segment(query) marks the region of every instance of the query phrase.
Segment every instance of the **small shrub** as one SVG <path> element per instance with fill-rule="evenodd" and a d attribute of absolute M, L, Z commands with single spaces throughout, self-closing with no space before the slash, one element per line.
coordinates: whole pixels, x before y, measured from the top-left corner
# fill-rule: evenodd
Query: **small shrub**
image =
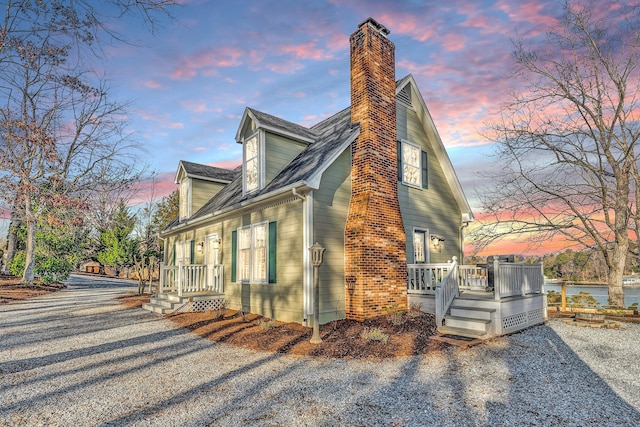
<path fill-rule="evenodd" d="M 360 337 L 368 341 L 378 341 L 386 344 L 388 342 L 389 336 L 388 334 L 384 333 L 381 329 L 377 328 L 366 328 L 362 333 Z"/>
<path fill-rule="evenodd" d="M 406 323 L 407 319 L 405 316 L 405 311 L 400 309 L 398 304 L 395 304 L 386 308 L 385 309 L 386 313 L 386 318 L 389 323 L 395 326 L 399 326 Z"/>
<path fill-rule="evenodd" d="M 576 308 L 598 308 L 600 305 L 598 301 L 588 292 L 581 291 L 577 294 L 570 297 L 568 302 L 569 306 Z"/>
<path fill-rule="evenodd" d="M 420 316 L 423 314 L 422 309 L 422 304 L 414 302 L 409 304 L 409 310 L 406 315 L 410 318 L 415 318 Z"/>
<path fill-rule="evenodd" d="M 265 330 L 269 330 L 273 329 L 276 325 L 275 326 L 275 321 L 268 319 L 262 319 L 264 320 L 259 320 L 256 324 L 261 327 Z"/>

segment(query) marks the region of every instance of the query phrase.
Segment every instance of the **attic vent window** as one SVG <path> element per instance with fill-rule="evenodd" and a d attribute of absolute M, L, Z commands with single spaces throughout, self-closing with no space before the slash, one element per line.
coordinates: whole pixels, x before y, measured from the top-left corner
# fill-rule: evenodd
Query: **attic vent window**
<path fill-rule="evenodd" d="M 408 106 L 412 106 L 411 97 L 411 93 L 409 85 L 407 85 L 399 92 L 397 96 L 397 100 Z"/>

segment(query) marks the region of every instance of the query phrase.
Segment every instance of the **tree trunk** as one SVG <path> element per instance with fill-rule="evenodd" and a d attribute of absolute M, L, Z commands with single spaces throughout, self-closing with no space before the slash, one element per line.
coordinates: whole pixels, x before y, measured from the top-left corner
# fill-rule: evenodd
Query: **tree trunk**
<path fill-rule="evenodd" d="M 608 302 L 609 306 L 620 308 L 624 308 L 624 295 L 622 285 L 622 280 L 624 272 L 626 257 L 626 253 L 628 248 L 624 245 L 617 245 L 613 251 L 613 261 L 607 276 L 608 290 L 609 297 L 608 298 Z"/>
<path fill-rule="evenodd" d="M 2 269 L 2 273 L 8 274 L 10 273 L 9 266 L 13 260 L 16 252 L 18 239 L 17 240 L 16 230 L 21 224 L 21 220 L 17 218 L 12 216 L 10 223 L 9 228 L 7 239 L 7 250 L 6 255 Z"/>
<path fill-rule="evenodd" d="M 22 283 L 32 284 L 34 280 L 35 262 L 35 254 L 36 232 L 36 225 L 35 218 L 27 212 L 27 218 L 26 223 L 27 227 L 26 248 L 25 266 Z"/>

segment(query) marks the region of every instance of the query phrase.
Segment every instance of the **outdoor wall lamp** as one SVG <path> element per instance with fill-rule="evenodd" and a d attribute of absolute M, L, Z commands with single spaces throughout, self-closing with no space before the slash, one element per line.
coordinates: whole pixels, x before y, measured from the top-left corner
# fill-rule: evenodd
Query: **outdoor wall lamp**
<path fill-rule="evenodd" d="M 437 235 L 431 235 L 431 240 L 434 247 L 437 248 L 440 244 L 440 243 L 445 241 L 446 240 L 442 237 Z"/>
<path fill-rule="evenodd" d="M 201 253 L 203 250 L 204 246 L 204 242 L 200 242 L 196 245 L 196 249 L 198 253 Z"/>

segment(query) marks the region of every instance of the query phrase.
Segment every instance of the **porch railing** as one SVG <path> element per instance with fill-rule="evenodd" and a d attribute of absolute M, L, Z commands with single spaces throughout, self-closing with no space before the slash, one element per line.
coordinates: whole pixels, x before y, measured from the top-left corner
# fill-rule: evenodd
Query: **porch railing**
<path fill-rule="evenodd" d="M 168 266 L 161 264 L 159 293 L 165 293 L 176 292 L 180 297 L 185 293 L 193 292 L 208 291 L 220 293 L 224 292 L 223 284 L 224 282 L 224 271 L 222 265 L 200 265 L 192 264 L 173 266 Z"/>
<path fill-rule="evenodd" d="M 508 297 L 515 296 L 523 296 L 529 294 L 533 294 L 542 293 L 544 280 L 543 277 L 541 264 L 530 264 L 520 263 L 500 262 L 496 260 L 493 265 L 494 278 L 493 282 L 494 286 L 494 298 L 497 300 Z"/>
<path fill-rule="evenodd" d="M 407 272 L 408 276 L 407 285 L 407 290 L 409 294 L 435 294 L 436 287 L 450 272 L 452 264 L 448 263 L 444 263 L 442 264 L 411 264 L 407 265 Z"/>
<path fill-rule="evenodd" d="M 488 285 L 488 281 L 487 268 L 471 265 L 458 265 L 460 281 L 459 284 L 459 289 L 486 289 Z"/>
<path fill-rule="evenodd" d="M 457 258 L 453 256 L 453 260 L 450 266 L 448 273 L 440 283 L 436 286 L 435 306 L 437 327 L 442 326 L 444 317 L 455 297 L 459 295 L 459 279 Z"/>

